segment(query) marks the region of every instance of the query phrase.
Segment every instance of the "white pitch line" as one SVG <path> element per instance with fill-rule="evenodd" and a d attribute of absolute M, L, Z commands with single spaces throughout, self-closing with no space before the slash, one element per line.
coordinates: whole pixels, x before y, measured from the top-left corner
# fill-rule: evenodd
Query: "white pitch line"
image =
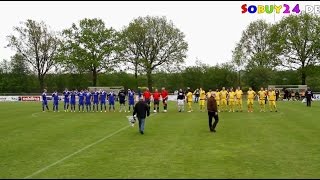
<path fill-rule="evenodd" d="M 38 117 L 36 115 L 42 112 L 36 112 L 38 113 L 34 113 L 30 116 L 34 117 Z"/>
<path fill-rule="evenodd" d="M 63 158 L 45 167 L 35 172 L 28 176 L 24 177 L 24 179 L 27 179 L 32 177 L 42 172 L 59 163 L 62 162 L 67 159 L 77 154 L 78 154 L 83 151 L 101 142 L 124 130 L 132 126 L 128 125 L 118 130 L 111 134 L 106 136 L 91 144 L 86 146 L 75 152 L 66 156 Z M 150 114 L 150 116 L 154 115 L 155 114 Z M 36 114 L 35 112 L 34 114 Z"/>

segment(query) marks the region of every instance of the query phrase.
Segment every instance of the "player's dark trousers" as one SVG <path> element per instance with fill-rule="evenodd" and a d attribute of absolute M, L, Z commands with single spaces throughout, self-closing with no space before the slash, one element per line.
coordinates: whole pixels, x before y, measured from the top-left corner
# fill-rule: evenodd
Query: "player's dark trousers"
<path fill-rule="evenodd" d="M 212 130 L 210 131 L 215 130 L 217 123 L 218 125 L 219 120 L 218 115 L 215 115 L 215 112 L 208 112 L 209 124 L 209 129 Z M 212 125 L 212 121 L 213 117 L 215 120 L 213 124 Z"/>
<path fill-rule="evenodd" d="M 311 107 L 311 98 L 306 98 L 307 100 L 307 106 Z"/>
<path fill-rule="evenodd" d="M 145 120 L 144 118 L 140 118 L 138 119 L 139 123 L 139 129 L 140 133 L 143 133 L 144 132 Z"/>

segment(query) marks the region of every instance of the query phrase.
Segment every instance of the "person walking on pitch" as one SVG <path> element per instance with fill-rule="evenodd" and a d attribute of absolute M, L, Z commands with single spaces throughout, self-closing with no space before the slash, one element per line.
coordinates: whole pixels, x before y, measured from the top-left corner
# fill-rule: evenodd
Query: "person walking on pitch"
<path fill-rule="evenodd" d="M 216 132 L 215 128 L 219 121 L 217 106 L 216 100 L 215 98 L 215 94 L 216 93 L 212 92 L 210 98 L 208 99 L 207 106 L 208 115 L 209 123 L 209 128 L 211 132 Z M 212 123 L 212 118 L 216 119 L 215 120 L 213 124 Z"/>
<path fill-rule="evenodd" d="M 145 121 L 146 117 L 148 117 L 150 114 L 150 109 L 147 103 L 145 102 L 143 97 L 142 96 L 139 100 L 139 102 L 137 102 L 134 108 L 133 115 L 134 118 L 135 116 L 135 114 L 138 119 L 139 123 L 139 132 L 142 134 L 144 134 L 145 125 Z"/>

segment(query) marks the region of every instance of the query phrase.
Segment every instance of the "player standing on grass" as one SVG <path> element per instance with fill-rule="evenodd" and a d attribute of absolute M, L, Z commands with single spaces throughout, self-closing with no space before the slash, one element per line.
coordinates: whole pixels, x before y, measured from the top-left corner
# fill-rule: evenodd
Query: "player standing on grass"
<path fill-rule="evenodd" d="M 256 94 L 252 89 L 250 86 L 249 89 L 247 93 L 247 97 L 248 95 L 247 100 L 248 98 L 247 102 L 248 108 L 248 112 L 253 112 L 253 107 L 254 99 L 256 95 Z"/>
<path fill-rule="evenodd" d="M 91 105 L 92 95 L 90 91 L 88 90 L 86 90 L 85 94 L 86 106 L 86 110 L 87 112 L 91 112 Z"/>
<path fill-rule="evenodd" d="M 206 98 L 206 94 L 204 90 L 201 88 L 200 89 L 200 103 L 199 104 L 200 108 L 200 112 L 203 112 L 204 110 L 205 102 Z"/>
<path fill-rule="evenodd" d="M 269 91 L 267 95 L 268 95 L 268 99 L 269 103 L 270 112 L 274 112 L 273 111 L 277 112 L 276 101 L 275 103 L 276 99 L 276 94 L 273 88 L 271 88 L 273 89 L 269 88 Z"/>
<path fill-rule="evenodd" d="M 231 86 L 230 91 L 228 95 L 229 105 L 229 112 L 235 112 L 235 101 L 236 95 L 233 89 L 233 86 L 232 88 Z"/>
<path fill-rule="evenodd" d="M 103 90 L 102 92 L 100 89 L 101 94 L 100 95 L 100 99 L 101 113 L 103 110 L 103 106 L 104 108 L 104 112 L 106 112 L 106 99 L 107 95 L 106 91 Z"/>
<path fill-rule="evenodd" d="M 64 99 L 64 112 L 68 112 L 69 106 L 69 97 L 70 93 L 67 88 L 66 88 L 64 92 L 63 91 Z"/>
<path fill-rule="evenodd" d="M 78 94 L 79 100 L 78 106 L 79 110 L 80 113 L 80 107 L 82 107 L 82 112 L 84 112 L 84 98 L 85 94 L 84 93 L 82 89 Z"/>
<path fill-rule="evenodd" d="M 168 93 L 163 86 L 162 89 L 161 95 L 164 109 L 164 112 L 167 112 L 167 105 L 168 97 Z"/>
<path fill-rule="evenodd" d="M 184 91 L 183 93 L 182 89 L 180 89 L 177 96 L 177 103 L 179 112 L 180 112 L 184 111 L 184 107 L 185 97 Z"/>
<path fill-rule="evenodd" d="M 261 87 L 260 91 L 258 93 L 259 98 L 260 112 L 265 112 L 265 102 L 267 94 L 263 87 Z"/>
<path fill-rule="evenodd" d="M 99 93 L 95 87 L 95 89 L 93 93 L 93 107 L 92 111 L 93 111 L 96 112 L 94 111 L 98 112 L 99 98 Z"/>
<path fill-rule="evenodd" d="M 70 106 L 71 112 L 75 112 L 76 98 L 76 92 L 77 94 L 76 90 L 74 90 L 70 92 L 70 104 L 71 108 Z"/>
<path fill-rule="evenodd" d="M 143 99 L 143 97 L 142 96 L 139 100 L 139 102 L 137 102 L 134 108 L 133 115 L 133 117 L 137 116 L 139 123 L 139 132 L 142 134 L 144 134 L 145 119 L 150 115 L 150 108 Z"/>
<path fill-rule="evenodd" d="M 45 106 L 48 112 L 49 110 L 47 102 L 47 93 L 46 95 L 47 91 L 45 88 L 42 94 L 42 109 L 44 113 L 45 111 L 44 107 L 45 109 Z"/>
<path fill-rule="evenodd" d="M 59 97 L 57 91 L 54 91 L 53 95 L 52 93 L 53 103 L 53 112 L 60 112 L 58 111 Z"/>
<path fill-rule="evenodd" d="M 159 112 L 159 103 L 161 94 L 158 92 L 158 89 L 155 89 L 155 91 L 152 95 L 154 104 L 154 113 Z"/>
<path fill-rule="evenodd" d="M 220 107 L 220 93 L 219 89 L 216 89 L 215 96 L 216 101 L 217 105 L 217 109 L 219 113 L 220 112 L 219 107 L 220 109 L 219 105 Z"/>
<path fill-rule="evenodd" d="M 189 90 L 186 96 L 186 100 L 188 105 L 188 112 L 192 112 L 193 111 L 192 106 L 193 98 L 193 94 L 190 89 Z M 200 93 L 200 104 L 201 102 L 201 92 Z M 199 90 L 201 91 L 201 89 Z"/>
<path fill-rule="evenodd" d="M 112 93 L 111 91 L 108 95 L 109 107 L 109 113 L 111 110 L 111 105 L 113 108 L 114 113 L 115 111 L 115 94 L 113 90 Z"/>
<path fill-rule="evenodd" d="M 150 109 L 150 102 L 151 94 L 149 90 L 149 88 L 146 88 L 145 92 L 143 94 L 144 100 L 147 104 L 149 107 L 149 111 Z"/>
<path fill-rule="evenodd" d="M 242 112 L 242 97 L 243 93 L 240 87 L 238 87 L 235 93 L 236 93 L 236 102 L 237 110 L 236 111 Z"/>
<path fill-rule="evenodd" d="M 221 112 L 226 111 L 227 111 L 227 99 L 228 93 L 225 89 L 225 87 L 222 87 L 222 91 L 221 89 L 220 94 L 221 102 L 220 100 L 221 104 Z"/>
<path fill-rule="evenodd" d="M 134 98 L 135 94 L 134 91 L 130 90 L 129 88 L 128 91 L 128 104 L 129 108 L 128 112 L 130 112 L 132 106 L 132 110 L 134 107 L 134 100 L 135 102 Z"/>
<path fill-rule="evenodd" d="M 124 90 L 120 90 L 118 94 L 119 101 L 120 105 L 120 109 L 119 112 L 122 112 L 123 109 L 125 113 L 126 112 L 125 105 L 126 98 L 126 94 L 125 94 Z"/>

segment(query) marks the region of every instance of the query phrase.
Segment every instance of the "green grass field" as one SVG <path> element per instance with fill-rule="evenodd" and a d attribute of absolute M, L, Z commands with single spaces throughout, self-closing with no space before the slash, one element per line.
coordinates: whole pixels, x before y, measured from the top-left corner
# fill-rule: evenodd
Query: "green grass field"
<path fill-rule="evenodd" d="M 315 101 L 310 109 L 300 102 L 278 102 L 279 113 L 271 112 L 261 113 L 257 111 L 257 102 L 255 102 L 255 113 L 219 113 L 220 120 L 215 133 L 209 132 L 207 114 L 203 112 L 178 113 L 174 103 L 169 104 L 169 112 L 156 114 L 147 119 L 145 132 L 144 136 L 138 133 L 138 126 L 130 127 L 126 117 L 129 113 L 110 112 L 104 113 L 67 113 L 63 112 L 55 113 L 51 112 L 41 113 L 41 103 L 0 103 L 0 178 L 144 178 L 320 178 L 320 103 Z M 198 110 L 197 103 L 193 109 Z"/>

